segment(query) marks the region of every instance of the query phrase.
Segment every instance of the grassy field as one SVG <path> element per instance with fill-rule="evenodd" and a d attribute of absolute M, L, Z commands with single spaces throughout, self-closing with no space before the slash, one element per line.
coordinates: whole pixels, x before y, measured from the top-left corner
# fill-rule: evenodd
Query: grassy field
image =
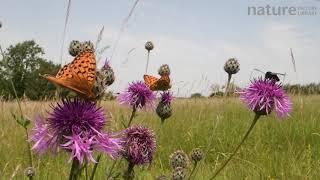
<path fill-rule="evenodd" d="M 153 129 L 156 133 L 158 140 L 158 146 L 153 165 L 149 167 L 135 169 L 137 179 L 151 179 L 162 174 L 171 175 L 171 171 L 168 158 L 171 153 L 179 149 L 189 153 L 193 147 L 201 147 L 206 153 L 205 158 L 198 166 L 196 179 L 208 179 L 213 172 L 228 156 L 241 139 L 250 124 L 254 114 L 246 109 L 237 98 L 225 99 L 195 99 L 175 100 L 173 105 L 174 115 L 161 126 L 160 120 L 154 112 L 148 112 L 140 111 L 132 124 L 143 124 Z M 250 136 L 235 157 L 218 177 L 217 179 L 319 179 L 320 175 L 320 96 L 306 96 L 304 97 L 293 97 L 294 109 L 290 117 L 284 120 L 277 120 L 274 115 L 261 118 Z M 0 179 L 10 179 L 13 175 L 15 179 L 26 179 L 23 175 L 27 154 L 25 150 L 26 145 L 23 128 L 19 127 L 11 116 L 10 111 L 18 113 L 18 106 L 13 102 L 0 102 Z M 67 154 L 61 152 L 57 155 L 47 154 L 41 157 L 34 156 L 34 162 L 36 169 L 36 179 L 67 179 L 70 166 Z M 102 104 L 112 117 L 108 129 L 113 130 L 122 130 L 121 120 L 127 120 L 130 114 L 130 109 L 120 106 L 115 102 L 103 102 Z M 45 114 L 50 110 L 49 106 L 51 102 L 23 102 L 23 112 L 29 117 L 33 118 L 38 114 Z M 102 161 L 98 168 L 96 179 L 105 179 L 105 175 L 112 162 L 109 157 L 103 157 Z M 126 167 L 123 162 L 118 168 L 122 170 Z"/>

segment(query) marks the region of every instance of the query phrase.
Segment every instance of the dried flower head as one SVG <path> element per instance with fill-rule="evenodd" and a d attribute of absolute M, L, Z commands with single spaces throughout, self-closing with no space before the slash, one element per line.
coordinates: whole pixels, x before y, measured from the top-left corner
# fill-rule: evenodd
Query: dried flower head
<path fill-rule="evenodd" d="M 83 50 L 83 46 L 82 45 L 79 41 L 75 40 L 74 40 L 70 42 L 69 49 L 69 54 L 72 56 L 76 56 Z"/>
<path fill-rule="evenodd" d="M 170 75 L 171 72 L 168 64 L 164 64 L 162 65 L 161 65 L 158 71 L 158 73 L 160 76 L 169 75 Z"/>
<path fill-rule="evenodd" d="M 178 167 L 186 168 L 189 164 L 189 160 L 187 154 L 184 152 L 180 150 L 178 150 L 176 151 L 170 155 L 170 163 L 173 169 L 177 168 Z"/>
<path fill-rule="evenodd" d="M 172 174 L 172 179 L 175 180 L 185 180 L 186 178 L 186 174 L 185 169 L 181 167 L 176 167 L 178 168 L 175 168 Z"/>
<path fill-rule="evenodd" d="M 152 42 L 151 41 L 147 41 L 145 44 L 145 48 L 148 52 L 149 51 L 153 50 L 154 46 Z"/>
<path fill-rule="evenodd" d="M 30 178 L 31 177 L 35 176 L 35 169 L 32 167 L 27 167 L 24 172 L 26 176 Z"/>
<path fill-rule="evenodd" d="M 140 81 L 136 82 L 134 82 L 130 84 L 128 88 L 123 92 L 119 94 L 118 98 L 117 98 L 120 103 L 121 104 L 125 104 L 133 107 L 134 108 L 154 107 L 154 102 L 156 98 L 155 94 L 152 92 L 146 84 Z"/>
<path fill-rule="evenodd" d="M 112 137 L 109 133 L 101 132 L 106 122 L 105 116 L 102 109 L 97 107 L 95 103 L 76 98 L 72 100 L 68 99 L 63 101 L 52 108 L 53 110 L 47 119 L 38 118 L 32 131 L 31 140 L 35 143 L 32 148 L 34 150 L 39 153 L 43 153 L 49 150 L 56 152 L 61 148 L 71 153 L 70 160 L 76 158 L 81 163 L 83 163 L 84 159 L 90 160 L 94 162 L 93 156 L 93 150 L 98 150 L 104 152 L 113 158 L 116 157 L 121 149 L 121 139 Z"/>
<path fill-rule="evenodd" d="M 274 109 L 279 117 L 283 117 L 288 116 L 292 109 L 292 105 L 291 101 L 288 96 L 283 89 L 282 86 L 274 81 L 267 79 L 260 79 L 262 78 L 252 81 L 249 87 L 243 89 L 240 93 L 240 97 L 247 105 L 251 110 L 260 115 L 265 115 L 270 114 Z"/>
<path fill-rule="evenodd" d="M 240 69 L 240 65 L 237 59 L 233 58 L 231 58 L 227 60 L 224 66 L 224 70 L 229 74 L 236 74 Z"/>
<path fill-rule="evenodd" d="M 203 156 L 203 152 L 200 148 L 196 148 L 192 150 L 191 155 L 190 155 L 192 160 L 195 162 L 200 162 L 198 161 L 202 160 Z"/>
<path fill-rule="evenodd" d="M 84 51 L 87 50 L 92 50 L 94 52 L 95 51 L 93 43 L 90 41 L 86 41 L 82 43 L 82 46 Z"/>
<path fill-rule="evenodd" d="M 143 165 L 152 162 L 154 153 L 156 149 L 156 139 L 154 134 L 153 131 L 145 127 L 141 126 L 134 126 L 125 130 L 125 134 L 123 146 L 124 147 L 123 156 L 131 163 L 135 165 Z"/>

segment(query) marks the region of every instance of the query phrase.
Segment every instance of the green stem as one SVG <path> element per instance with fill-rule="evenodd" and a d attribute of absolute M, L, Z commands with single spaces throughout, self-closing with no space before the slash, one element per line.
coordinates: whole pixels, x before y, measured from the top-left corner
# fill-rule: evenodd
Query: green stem
<path fill-rule="evenodd" d="M 90 177 L 90 180 L 93 180 L 97 169 L 97 167 L 100 161 L 102 154 L 99 154 L 97 157 L 96 163 L 94 165 L 92 173 Z"/>
<path fill-rule="evenodd" d="M 228 79 L 225 91 L 224 96 L 224 97 L 228 96 L 230 83 L 232 75 L 233 74 L 228 74 Z"/>
<path fill-rule="evenodd" d="M 28 157 L 29 167 L 33 167 L 32 155 L 31 148 L 30 144 L 28 140 L 29 140 L 28 130 L 26 126 L 25 128 L 24 126 L 26 139 L 27 143 L 27 145 L 28 153 L 27 151 Z M 20 117 L 24 118 L 23 112 L 21 106 L 20 100 L 18 96 L 14 85 L 12 80 L 10 80 L 15 96 L 19 109 L 20 113 Z M 31 180 L 34 178 L 31 176 L 29 176 L 29 180 Z"/>
<path fill-rule="evenodd" d="M 111 167 L 107 176 L 107 179 L 111 177 L 113 173 L 113 170 L 116 165 L 118 161 L 118 158 L 116 161 L 115 159 Z"/>
<path fill-rule="evenodd" d="M 18 96 L 14 85 L 12 80 L 10 80 L 12 86 L 16 99 L 19 109 L 21 117 L 23 117 L 23 114 L 21 106 L 19 97 Z"/>
<path fill-rule="evenodd" d="M 88 180 L 88 162 L 86 162 L 84 167 L 85 171 L 85 180 Z"/>
<path fill-rule="evenodd" d="M 69 180 L 77 180 L 79 176 L 79 165 L 80 165 L 78 160 L 75 158 L 72 160 L 72 164 L 69 175 Z"/>
<path fill-rule="evenodd" d="M 133 109 L 128 123 L 126 127 L 126 128 L 130 127 L 131 124 L 134 117 L 136 113 L 136 109 L 134 106 Z"/>
<path fill-rule="evenodd" d="M 225 167 L 228 163 L 233 157 L 237 152 L 248 136 L 252 130 L 256 123 L 260 117 L 260 115 L 259 114 L 255 114 L 255 116 L 248 130 L 244 136 L 240 143 L 233 152 L 230 156 L 224 163 L 214 174 L 210 179 L 211 180 L 215 178 Z"/>
<path fill-rule="evenodd" d="M 198 163 L 199 162 L 195 161 L 194 164 L 193 168 L 188 178 L 188 180 L 191 179 L 191 178 L 194 173 Z"/>
<path fill-rule="evenodd" d="M 129 161 L 127 171 L 125 172 L 124 177 L 125 180 L 133 180 L 134 178 L 134 164 L 130 162 Z"/>
<path fill-rule="evenodd" d="M 29 142 L 27 142 L 28 153 L 29 163 L 30 167 L 33 167 L 32 156 L 31 147 Z M 26 138 L 28 141 L 29 137 L 28 132 L 26 127 L 25 129 Z"/>

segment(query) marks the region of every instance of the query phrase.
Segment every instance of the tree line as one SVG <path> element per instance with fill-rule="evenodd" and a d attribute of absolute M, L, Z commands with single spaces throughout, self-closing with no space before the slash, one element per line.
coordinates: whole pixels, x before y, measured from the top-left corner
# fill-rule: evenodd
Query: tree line
<path fill-rule="evenodd" d="M 55 74 L 60 69 L 60 65 L 54 64 L 53 62 L 43 58 L 44 53 L 44 49 L 38 45 L 35 41 L 31 40 L 32 41 L 24 41 L 24 42 L 9 46 L 7 49 L 1 52 L 0 67 L 0 98 L 3 100 L 8 100 L 13 99 L 17 96 L 19 98 L 27 98 L 31 100 L 39 100 L 54 97 L 56 88 L 53 84 L 48 82 L 45 78 L 41 77 L 40 74 Z M 15 88 L 16 94 L 13 88 Z"/>

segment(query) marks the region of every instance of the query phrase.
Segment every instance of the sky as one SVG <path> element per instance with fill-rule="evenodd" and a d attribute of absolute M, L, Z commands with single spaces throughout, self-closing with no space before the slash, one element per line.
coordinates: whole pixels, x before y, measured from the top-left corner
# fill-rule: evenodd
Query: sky
<path fill-rule="evenodd" d="M 286 77 L 281 79 L 286 83 L 299 83 L 304 84 L 314 82 L 319 83 L 320 53 L 318 53 L 320 45 L 320 0 L 270 0 L 266 1 L 258 0 L 225 0 L 221 1 L 205 0 L 140 0 L 121 32 L 122 24 L 133 6 L 135 0 L 97 0 L 93 1 L 83 0 L 71 0 L 70 12 L 63 51 L 63 63 L 68 63 L 72 61 L 72 57 L 68 53 L 68 46 L 71 40 L 96 42 L 99 31 L 104 27 L 103 37 L 99 47 L 110 46 L 102 55 L 99 65 L 101 66 L 105 58 L 111 58 L 111 64 L 115 71 L 116 81 L 109 89 L 115 92 L 121 91 L 132 81 L 141 80 L 145 70 L 147 55 L 144 45 L 146 41 L 153 41 L 155 48 L 151 52 L 148 73 L 157 76 L 157 70 L 161 64 L 168 64 L 171 69 L 172 89 L 176 96 L 188 96 L 192 93 L 200 92 L 205 95 L 210 94 L 210 85 L 215 84 L 224 85 L 228 77 L 223 68 L 224 64 L 227 59 L 234 57 L 238 59 L 240 64 L 240 71 L 233 77 L 233 81 L 241 87 L 245 86 L 255 77 L 263 75 L 252 69 L 257 68 L 263 71 L 286 73 Z M 3 25 L 0 29 L 0 45 L 4 49 L 13 44 L 27 40 L 35 40 L 45 51 L 44 57 L 56 63 L 60 63 L 61 49 L 63 38 L 63 32 L 68 0 L 27 0 L 0 0 L 0 21 Z M 302 11 L 315 12 L 318 14 L 306 15 L 295 15 L 285 14 L 280 16 L 272 15 L 248 15 L 248 7 L 262 8 L 268 5 L 275 8 L 288 7 L 294 7 Z M 290 54 L 290 48 L 292 48 L 296 63 L 297 72 L 294 71 Z"/>

